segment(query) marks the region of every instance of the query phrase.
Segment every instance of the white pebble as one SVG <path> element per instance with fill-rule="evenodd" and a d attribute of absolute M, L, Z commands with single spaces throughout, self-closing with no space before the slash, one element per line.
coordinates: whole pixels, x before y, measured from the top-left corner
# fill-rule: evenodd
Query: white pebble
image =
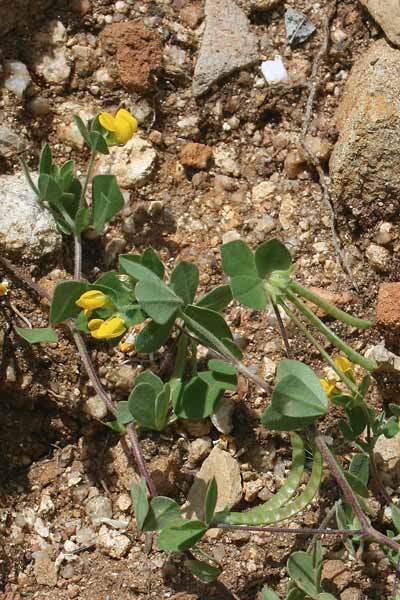
<path fill-rule="evenodd" d="M 264 77 L 269 84 L 275 84 L 289 81 L 288 73 L 283 63 L 281 55 L 276 55 L 274 60 L 264 61 L 261 65 L 261 70 Z"/>

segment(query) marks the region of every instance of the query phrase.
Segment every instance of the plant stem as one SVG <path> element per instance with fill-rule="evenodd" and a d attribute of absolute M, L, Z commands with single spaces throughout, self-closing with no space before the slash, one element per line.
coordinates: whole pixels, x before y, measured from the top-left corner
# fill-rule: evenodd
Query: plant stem
<path fill-rule="evenodd" d="M 345 536 L 360 535 L 363 530 L 359 530 L 320 528 L 315 529 L 313 528 L 299 528 L 279 527 L 240 525 L 216 524 L 213 527 L 226 530 L 239 530 L 260 532 L 267 533 L 280 533 L 285 534 L 308 535 L 341 535 Z"/>
<path fill-rule="evenodd" d="M 358 318 L 343 311 L 310 290 L 304 287 L 296 281 L 292 281 L 289 286 L 292 291 L 321 308 L 328 314 L 338 320 L 348 325 L 362 329 L 368 329 L 373 325 L 372 321 Z"/>
<path fill-rule="evenodd" d="M 347 502 L 349 503 L 361 525 L 361 536 L 372 540 L 378 543 L 389 547 L 399 554 L 400 550 L 400 544 L 391 539 L 375 529 L 371 526 L 356 496 L 335 459 L 326 443 L 322 434 L 318 432 L 315 437 L 315 442 L 321 453 L 326 464 L 338 483 Z"/>
<path fill-rule="evenodd" d="M 287 297 L 296 307 L 326 338 L 330 342 L 346 355 L 353 362 L 361 366 L 371 373 L 375 371 L 377 367 L 375 363 L 367 359 L 349 346 L 342 340 L 328 327 L 289 289 L 287 291 Z"/>
<path fill-rule="evenodd" d="M 283 340 L 285 346 L 287 358 L 290 359 L 292 358 L 292 353 L 289 341 L 285 327 L 278 307 L 270 296 L 270 301 L 274 311 L 278 324 L 281 336 Z"/>
<path fill-rule="evenodd" d="M 309 332 L 307 328 L 303 323 L 286 304 L 282 300 L 281 304 L 286 313 L 293 321 L 296 325 L 309 340 L 320 353 L 323 358 L 329 365 L 348 388 L 353 394 L 357 394 L 358 390 L 357 386 L 340 370 L 327 352 L 323 348 L 316 338 Z"/>
<path fill-rule="evenodd" d="M 82 263 L 82 245 L 81 234 L 74 233 L 74 279 L 77 280 L 81 279 Z M 87 190 L 94 166 L 97 152 L 93 149 L 91 153 L 91 156 L 89 161 L 87 173 L 85 178 L 79 203 L 79 208 L 83 207 L 85 203 L 85 199 Z"/>

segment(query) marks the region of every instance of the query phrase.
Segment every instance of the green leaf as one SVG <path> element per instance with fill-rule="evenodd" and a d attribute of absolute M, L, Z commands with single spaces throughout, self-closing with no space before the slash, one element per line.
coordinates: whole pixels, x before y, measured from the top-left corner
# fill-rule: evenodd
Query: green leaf
<path fill-rule="evenodd" d="M 155 429 L 158 431 L 162 431 L 166 426 L 168 418 L 168 413 L 170 402 L 171 394 L 170 387 L 167 383 L 161 392 L 157 395 L 155 403 Z"/>
<path fill-rule="evenodd" d="M 391 504 L 390 508 L 391 510 L 391 515 L 393 523 L 397 530 L 397 532 L 400 532 L 400 509 L 395 504 Z"/>
<path fill-rule="evenodd" d="M 231 280 L 232 295 L 238 302 L 256 310 L 265 308 L 267 300 L 264 281 L 256 275 L 241 275 L 243 276 L 233 277 Z"/>
<path fill-rule="evenodd" d="M 392 414 L 397 417 L 400 417 L 400 406 L 396 404 L 392 403 L 390 403 L 389 406 L 389 408 Z"/>
<path fill-rule="evenodd" d="M 104 137 L 99 132 L 95 131 L 89 132 L 90 146 L 94 152 L 98 152 L 104 155 L 109 155 L 109 149 L 106 141 Z"/>
<path fill-rule="evenodd" d="M 158 255 L 151 246 L 143 252 L 141 259 L 142 264 L 155 274 L 161 279 L 163 279 L 165 271 L 164 265 Z"/>
<path fill-rule="evenodd" d="M 241 350 L 237 344 L 231 339 L 227 338 L 221 338 L 221 341 L 224 345 L 229 351 L 232 357 L 236 358 L 236 359 L 240 360 L 243 358 L 243 354 Z"/>
<path fill-rule="evenodd" d="M 51 174 L 52 166 L 52 155 L 50 147 L 48 143 L 46 143 L 43 147 L 40 158 L 39 165 L 39 173 L 41 174 L 45 174 L 49 175 Z"/>
<path fill-rule="evenodd" d="M 102 422 L 106 427 L 117 433 L 126 433 L 126 428 L 117 420 L 112 420 L 114 421 Z"/>
<path fill-rule="evenodd" d="M 182 299 L 185 304 L 191 304 L 194 300 L 199 282 L 199 272 L 195 264 L 187 262 L 180 262 L 175 268 L 171 275 L 170 284 L 175 293 Z"/>
<path fill-rule="evenodd" d="M 199 375 L 189 380 L 186 384 L 181 387 L 179 394 L 174 394 L 172 399 L 174 412 L 178 417 L 183 419 L 198 420 L 204 419 L 214 412 L 221 395 L 221 389 L 216 386 L 209 386 Z"/>
<path fill-rule="evenodd" d="M 140 332 L 135 343 L 135 348 L 138 353 L 152 353 L 157 351 L 168 339 L 175 322 L 175 318 L 174 317 L 163 325 L 150 321 Z"/>
<path fill-rule="evenodd" d="M 117 405 L 117 422 L 123 425 L 127 424 L 133 421 L 133 417 L 129 409 L 129 405 L 128 401 L 120 401 Z"/>
<path fill-rule="evenodd" d="M 222 267 L 225 274 L 231 277 L 246 276 L 258 276 L 255 259 L 253 253 L 247 244 L 240 240 L 235 240 L 221 246 Z"/>
<path fill-rule="evenodd" d="M 91 222 L 91 215 L 89 209 L 85 207 L 80 207 L 76 213 L 75 218 L 75 234 L 78 236 L 86 229 L 90 226 Z"/>
<path fill-rule="evenodd" d="M 155 273 L 147 266 L 143 265 L 141 261 L 143 257 L 139 256 L 130 254 L 124 255 L 119 255 L 119 264 L 121 272 L 128 275 L 132 277 L 138 281 L 145 280 L 143 281 L 155 280 L 157 281 L 161 278 Z"/>
<path fill-rule="evenodd" d="M 185 310 L 185 315 L 189 316 L 189 317 L 203 328 L 210 332 L 214 336 L 220 340 L 224 338 L 233 339 L 233 337 L 229 327 L 223 317 L 218 313 L 209 309 L 199 307 L 192 305 L 188 305 Z M 194 330 L 194 332 L 198 337 L 202 338 L 204 337 L 200 330 L 197 330 L 189 324 L 189 328 Z"/>
<path fill-rule="evenodd" d="M 172 551 L 179 551 L 181 552 L 189 548 L 201 539 L 208 529 L 205 524 L 199 521 L 191 521 L 179 520 L 162 529 L 157 540 L 157 547 L 159 550 Z"/>
<path fill-rule="evenodd" d="M 367 418 L 364 411 L 361 406 L 354 406 L 353 408 L 349 408 L 347 412 L 348 414 L 350 425 L 356 438 L 363 432 L 367 425 Z"/>
<path fill-rule="evenodd" d="M 87 315 L 86 316 L 83 310 L 78 314 L 78 315 L 75 320 L 75 326 L 78 330 L 83 332 L 84 333 L 89 333 L 88 323 L 89 319 Z"/>
<path fill-rule="evenodd" d="M 270 588 L 266 587 L 264 587 L 262 591 L 262 593 L 261 600 L 280 600 L 276 593 L 271 590 Z"/>
<path fill-rule="evenodd" d="M 138 421 L 140 425 L 151 430 L 156 429 L 155 425 L 156 421 L 155 411 L 156 399 L 157 395 L 153 387 L 146 383 L 140 383 L 135 386 L 130 395 L 128 401 L 129 409 L 134 419 Z"/>
<path fill-rule="evenodd" d="M 349 467 L 349 471 L 355 476 L 363 482 L 366 487 L 369 479 L 369 459 L 368 454 L 358 453 L 353 456 Z"/>
<path fill-rule="evenodd" d="M 139 484 L 133 484 L 131 488 L 131 495 L 136 519 L 137 527 L 142 530 L 146 517 L 149 511 L 149 504 L 147 496 L 147 489 L 145 480 L 142 477 Z"/>
<path fill-rule="evenodd" d="M 55 343 L 59 341 L 57 333 L 53 329 L 48 327 L 42 328 L 22 328 L 16 326 L 15 329 L 20 336 L 31 344 L 40 343 Z"/>
<path fill-rule="evenodd" d="M 312 557 L 307 552 L 299 551 L 291 554 L 287 563 L 287 568 L 289 575 L 295 582 L 298 587 L 307 594 L 314 598 L 317 596 L 319 591 L 315 584 L 315 573 L 314 573 Z"/>
<path fill-rule="evenodd" d="M 204 505 L 205 524 L 210 525 L 213 519 L 217 502 L 218 496 L 218 490 L 216 481 L 214 476 L 209 483 L 207 488 Z"/>
<path fill-rule="evenodd" d="M 171 522 L 175 521 L 180 518 L 180 507 L 175 501 L 167 497 L 160 496 L 153 498 L 150 504 L 150 508 L 143 526 L 143 531 L 158 531 L 167 526 Z"/>
<path fill-rule="evenodd" d="M 260 277 L 264 279 L 274 271 L 285 271 L 289 269 L 292 263 L 291 255 L 285 245 L 276 239 L 273 239 L 264 243 L 257 248 L 255 254 L 255 260 L 258 273 Z"/>
<path fill-rule="evenodd" d="M 32 179 L 26 162 L 24 158 L 22 157 L 18 157 L 18 160 L 25 178 L 29 186 L 35 194 L 36 196 L 40 198 L 40 193 L 37 187 L 34 183 Z"/>
<path fill-rule="evenodd" d="M 198 579 L 204 583 L 211 583 L 216 580 L 221 573 L 222 569 L 218 567 L 209 565 L 209 564 L 203 561 L 195 560 L 186 560 L 184 564 Z"/>
<path fill-rule="evenodd" d="M 233 299 L 232 293 L 230 285 L 221 285 L 216 287 L 209 292 L 204 295 L 200 299 L 196 304 L 196 306 L 213 310 L 217 312 L 220 312 L 226 308 Z"/>
<path fill-rule="evenodd" d="M 343 473 L 347 481 L 350 485 L 354 492 L 365 498 L 368 498 L 368 490 L 365 484 L 357 477 L 350 472 L 348 471 L 344 471 Z"/>
<path fill-rule="evenodd" d="M 164 324 L 168 322 L 183 305 L 183 301 L 169 288 L 159 279 L 143 280 L 138 282 L 135 289 L 136 297 L 144 311 L 158 324 Z"/>
<path fill-rule="evenodd" d="M 218 359 L 210 359 L 208 362 L 208 366 L 210 369 L 212 371 L 226 375 L 236 376 L 237 370 L 235 366 L 222 360 Z"/>
<path fill-rule="evenodd" d="M 207 383 L 210 387 L 214 386 L 221 391 L 228 390 L 232 391 L 236 391 L 237 383 L 237 377 L 236 373 L 223 373 L 216 371 L 203 371 L 197 374 L 201 379 Z"/>
<path fill-rule="evenodd" d="M 119 187 L 115 175 L 94 175 L 92 183 L 92 193 L 93 203 L 92 205 L 94 225 L 97 233 L 102 233 L 105 223 L 111 220 L 124 206 L 124 199 Z"/>
<path fill-rule="evenodd" d="M 86 126 L 81 118 L 77 115 L 73 115 L 73 120 L 86 144 L 90 146 L 91 148 L 91 140 L 89 136 L 89 132 Z"/>
<path fill-rule="evenodd" d="M 62 190 L 54 178 L 47 174 L 43 173 L 44 174 L 39 175 L 38 182 L 38 186 L 40 193 L 41 199 L 45 200 L 54 205 L 56 203 L 61 199 L 63 193 Z"/>
<path fill-rule="evenodd" d="M 84 292 L 87 291 L 88 286 L 85 282 L 71 281 L 65 281 L 58 284 L 54 292 L 51 305 L 50 314 L 50 323 L 56 325 L 69 318 L 76 318 L 82 309 L 74 304 Z"/>
<path fill-rule="evenodd" d="M 286 600 L 306 600 L 306 594 L 296 586 L 290 590 L 286 598 Z"/>
<path fill-rule="evenodd" d="M 331 594 L 330 593 L 322 592 L 317 596 L 317 600 L 336 600 L 336 598 Z"/>
<path fill-rule="evenodd" d="M 144 383 L 149 385 L 154 389 L 155 394 L 159 394 L 163 389 L 164 385 L 161 379 L 150 370 L 145 370 L 136 377 L 134 383 L 134 387 L 140 384 Z"/>

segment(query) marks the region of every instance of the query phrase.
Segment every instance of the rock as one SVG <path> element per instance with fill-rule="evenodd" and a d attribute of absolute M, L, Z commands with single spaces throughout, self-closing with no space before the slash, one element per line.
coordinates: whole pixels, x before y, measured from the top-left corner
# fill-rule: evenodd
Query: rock
<path fill-rule="evenodd" d="M 232 431 L 233 427 L 232 417 L 236 407 L 236 403 L 233 399 L 226 397 L 222 397 L 215 411 L 211 416 L 211 421 L 216 429 L 221 433 L 228 434 Z"/>
<path fill-rule="evenodd" d="M 397 215 L 400 209 L 400 172 L 397 167 L 400 159 L 400 116 L 396 99 L 400 96 L 399 62 L 400 51 L 392 48 L 383 38 L 371 45 L 367 51 L 354 65 L 346 85 L 341 102 L 336 115 L 336 124 L 340 134 L 330 160 L 330 171 L 334 198 L 352 212 L 364 229 L 368 229 L 379 220 L 387 220 L 392 216 Z"/>
<path fill-rule="evenodd" d="M 244 498 L 246 502 L 253 502 L 257 498 L 258 494 L 263 488 L 263 483 L 261 479 L 257 479 L 259 480 L 245 482 L 243 486 L 244 490 Z"/>
<path fill-rule="evenodd" d="M 124 512 L 125 512 L 129 510 L 132 504 L 131 498 L 128 494 L 124 493 L 117 498 L 117 502 L 116 502 L 118 509 Z"/>
<path fill-rule="evenodd" d="M 328 560 L 323 563 L 321 579 L 323 589 L 332 592 L 341 591 L 352 581 L 352 574 L 346 566 L 344 562 L 340 560 Z"/>
<path fill-rule="evenodd" d="M 376 244 L 370 244 L 366 250 L 366 256 L 370 264 L 375 270 L 380 272 L 388 270 L 390 265 L 390 252 L 385 248 Z"/>
<path fill-rule="evenodd" d="M 151 144 L 139 136 L 135 135 L 124 147 L 113 147 L 109 155 L 102 155 L 99 159 L 97 165 L 97 169 L 99 173 L 112 173 L 117 177 L 119 185 L 123 188 L 128 189 L 134 189 L 144 184 L 148 179 L 152 173 L 155 166 L 156 158 L 156 152 Z"/>
<path fill-rule="evenodd" d="M 265 181 L 260 183 L 253 187 L 252 192 L 252 200 L 254 204 L 259 204 L 267 200 L 271 200 L 276 192 L 276 184 L 271 181 Z"/>
<path fill-rule="evenodd" d="M 199 169 L 206 169 L 210 160 L 212 156 L 212 149 L 208 146 L 203 144 L 195 143 L 187 143 L 182 149 L 180 153 L 180 161 L 183 166 L 188 167 Z"/>
<path fill-rule="evenodd" d="M 205 458 L 210 452 L 212 448 L 212 441 L 210 437 L 204 436 L 205 437 L 200 437 L 191 442 L 189 449 L 189 461 L 195 464 L 199 462 Z"/>
<path fill-rule="evenodd" d="M 107 518 L 112 518 L 112 505 L 111 501 L 108 497 L 102 496 L 96 496 L 89 499 L 85 506 L 85 510 L 87 514 L 91 519 L 94 525 L 98 519 Z"/>
<path fill-rule="evenodd" d="M 340 308 L 343 308 L 350 304 L 356 304 L 358 300 L 356 296 L 349 291 L 345 290 L 338 292 L 326 289 L 326 288 L 315 287 L 311 286 L 309 289 L 316 294 L 325 300 L 334 305 Z M 326 311 L 319 307 L 311 303 L 306 302 L 312 309 L 315 314 L 320 318 L 327 316 Z"/>
<path fill-rule="evenodd" d="M 267 82 L 272 85 L 289 81 L 289 76 L 284 64 L 280 55 L 276 55 L 274 60 L 268 60 L 261 63 L 261 70 L 264 77 Z"/>
<path fill-rule="evenodd" d="M 107 462 L 110 462 L 109 470 L 115 473 L 118 483 L 127 490 L 130 490 L 133 483 L 138 483 L 139 479 L 135 472 L 135 465 L 132 458 L 132 453 L 123 440 L 120 440 L 116 445 L 110 448 L 107 454 Z"/>
<path fill-rule="evenodd" d="M 5 158 L 9 158 L 21 152 L 26 149 L 27 145 L 26 139 L 12 129 L 8 127 L 4 126 L 0 126 L 0 156 Z"/>
<path fill-rule="evenodd" d="M 67 39 L 66 29 L 60 21 L 55 20 L 50 22 L 46 29 L 37 33 L 35 37 L 35 43 L 36 47 L 33 51 L 33 67 L 37 75 L 44 78 L 47 83 L 56 84 L 63 84 L 69 79 L 71 72 L 71 68 L 68 62 L 65 43 Z"/>
<path fill-rule="evenodd" d="M 285 14 L 285 24 L 288 41 L 293 47 L 306 41 L 316 30 L 315 26 L 308 19 L 304 14 L 291 8 L 288 8 Z"/>
<path fill-rule="evenodd" d="M 388 350 L 385 346 L 385 342 L 382 342 L 368 349 L 365 353 L 366 358 L 373 360 L 377 363 L 379 368 L 386 371 L 390 371 L 400 373 L 400 356 L 398 356 L 394 353 Z"/>
<path fill-rule="evenodd" d="M 31 78 L 28 70 L 25 64 L 19 61 L 13 61 L 9 60 L 4 62 L 4 84 L 5 88 L 12 92 L 20 99 L 22 99 L 25 91 L 31 83 Z"/>
<path fill-rule="evenodd" d="M 2 0 L 0 4 L 0 34 L 3 35 L 14 28 L 25 28 L 33 23 L 32 15 L 43 15 L 45 10 L 51 2 L 51 0 Z"/>
<path fill-rule="evenodd" d="M 242 488 L 239 464 L 228 452 L 221 450 L 216 446 L 205 461 L 204 461 L 200 470 L 197 474 L 188 495 L 188 500 L 183 509 L 184 514 L 188 518 L 196 517 L 200 520 L 204 518 L 204 500 L 207 487 L 210 480 L 215 477 L 218 488 L 218 498 L 216 508 L 216 512 L 226 508 L 230 509 L 239 502 L 242 496 Z"/>
<path fill-rule="evenodd" d="M 96 542 L 96 534 L 94 530 L 90 528 L 81 528 L 76 531 L 76 541 L 79 545 L 81 547 L 90 546 Z"/>
<path fill-rule="evenodd" d="M 190 4 L 192 5 L 185 6 L 180 10 L 179 15 L 180 19 L 182 20 L 184 24 L 193 29 L 195 29 L 200 23 L 204 17 L 204 10 L 201 4 Z"/>
<path fill-rule="evenodd" d="M 107 407 L 104 401 L 97 394 L 96 396 L 90 397 L 85 401 L 84 408 L 85 413 L 97 420 L 101 420 L 105 418 L 108 412 Z"/>
<path fill-rule="evenodd" d="M 220 168 L 225 175 L 232 175 L 239 178 L 241 172 L 236 153 L 235 149 L 225 144 L 219 144 L 214 150 L 214 159 L 216 166 Z"/>
<path fill-rule="evenodd" d="M 368 10 L 373 19 L 377 21 L 377 22 L 383 30 L 388 39 L 396 46 L 400 46 L 400 5 L 398 0 L 360 0 L 361 4 Z"/>
<path fill-rule="evenodd" d="M 97 538 L 97 545 L 103 552 L 105 554 L 113 558 L 122 558 L 127 554 L 132 544 L 131 540 L 127 536 L 116 531 L 108 529 L 104 524 L 100 529 Z"/>
<path fill-rule="evenodd" d="M 400 338 L 400 282 L 394 282 L 392 283 L 381 283 L 379 290 L 376 311 L 376 321 L 377 325 L 384 335 L 387 343 L 396 349 L 400 346 L 399 342 Z"/>
<path fill-rule="evenodd" d="M 276 6 L 282 1 L 280 0 L 251 0 L 251 7 L 253 10 L 260 11 L 266 11 L 270 10 Z"/>
<path fill-rule="evenodd" d="M 206 0 L 205 7 L 206 25 L 195 69 L 192 87 L 193 95 L 197 97 L 207 92 L 215 82 L 237 70 L 248 66 L 259 60 L 257 36 L 250 31 L 249 22 L 245 14 L 233 0 Z"/>
<path fill-rule="evenodd" d="M 382 222 L 380 225 L 378 230 L 374 237 L 377 244 L 382 245 L 387 245 L 392 241 L 393 237 L 393 224 L 388 222 Z"/>
<path fill-rule="evenodd" d="M 83 105 L 75 102 L 65 102 L 57 107 L 57 112 L 62 120 L 57 127 L 57 132 L 59 139 L 73 147 L 81 150 L 86 145 L 73 119 L 73 115 L 77 115 L 86 123 L 95 117 L 95 110 L 87 105 Z"/>
<path fill-rule="evenodd" d="M 340 600 L 362 600 L 363 597 L 362 592 L 359 588 L 351 587 L 349 587 L 342 592 L 340 596 Z"/>
<path fill-rule="evenodd" d="M 375 454 L 379 456 L 384 463 L 384 470 L 390 470 L 394 469 L 398 465 L 400 458 L 400 432 L 397 435 L 390 439 L 387 438 L 382 435 L 378 439 L 375 446 Z"/>
<path fill-rule="evenodd" d="M 329 141 L 323 138 L 314 136 L 308 134 L 305 138 L 305 145 L 308 150 L 311 154 L 317 158 L 322 162 L 328 161 L 331 155 L 332 147 Z"/>
<path fill-rule="evenodd" d="M 57 572 L 55 564 L 50 558 L 46 551 L 38 551 L 33 554 L 34 562 L 34 573 L 36 580 L 37 584 L 41 585 L 45 585 L 50 587 L 54 587 L 57 583 Z"/>
<path fill-rule="evenodd" d="M 209 419 L 199 420 L 201 421 L 183 420 L 182 424 L 184 428 L 190 436 L 198 438 L 199 437 L 205 436 L 209 434 L 211 430 L 211 423 Z"/>
<path fill-rule="evenodd" d="M 151 461 L 149 465 L 149 471 L 151 476 L 160 495 L 168 496 L 176 492 L 176 478 L 179 471 L 179 464 L 174 453 L 173 453 L 166 457 L 160 457 Z"/>
<path fill-rule="evenodd" d="M 35 195 L 30 189 L 23 175 L 6 175 L 0 176 L 0 252 L 15 258 L 26 258 L 35 261 L 45 256 L 53 254 L 61 248 L 61 236 L 57 230 L 55 222 L 50 212 L 40 206 Z"/>
<path fill-rule="evenodd" d="M 28 108 L 30 112 L 31 112 L 33 116 L 38 117 L 45 116 L 51 112 L 51 107 L 49 102 L 47 99 L 40 96 L 37 96 L 31 100 L 28 104 Z"/>
<path fill-rule="evenodd" d="M 113 23 L 105 27 L 100 36 L 100 42 L 103 48 L 111 54 L 115 55 L 117 65 L 121 81 L 125 88 L 130 91 L 136 91 L 141 93 L 151 88 L 151 75 L 161 67 L 162 55 L 162 48 L 160 36 L 156 31 L 146 27 L 140 22 L 129 21 Z"/>
<path fill-rule="evenodd" d="M 305 163 L 305 159 L 304 155 L 297 150 L 291 150 L 287 155 L 284 162 L 284 169 L 289 179 L 296 179 L 300 173 L 304 170 Z"/>

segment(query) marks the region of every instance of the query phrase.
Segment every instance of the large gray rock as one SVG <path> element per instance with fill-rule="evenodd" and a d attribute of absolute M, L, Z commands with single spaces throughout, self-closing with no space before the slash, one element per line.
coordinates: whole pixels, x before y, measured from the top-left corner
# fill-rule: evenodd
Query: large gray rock
<path fill-rule="evenodd" d="M 218 498 L 216 507 L 216 511 L 220 511 L 226 508 L 230 509 L 240 501 L 242 496 L 242 487 L 240 469 L 238 462 L 227 452 L 215 447 L 203 464 L 196 476 L 188 495 L 187 503 L 183 506 L 183 513 L 185 517 L 203 519 L 204 517 L 204 501 L 208 483 L 215 477 L 218 489 Z"/>
<path fill-rule="evenodd" d="M 31 260 L 36 260 L 53 253 L 61 248 L 61 236 L 56 227 L 55 221 L 50 213 L 39 205 L 38 200 L 27 184 L 24 177 L 20 175 L 6 175 L 0 176 L 0 252 L 15 259 L 24 258 Z"/>
<path fill-rule="evenodd" d="M 198 59 L 196 64 L 192 89 L 194 96 L 199 96 L 207 92 L 212 84 L 236 70 L 251 65 L 259 59 L 257 36 L 250 31 L 249 22 L 244 12 L 231 0 L 206 0 L 205 8 L 206 24 Z"/>
<path fill-rule="evenodd" d="M 400 114 L 399 109 L 400 87 L 400 50 L 394 49 L 383 39 L 374 43 L 369 49 L 354 65 L 344 91 L 343 97 L 336 116 L 336 124 L 340 134 L 330 161 L 330 171 L 332 179 L 332 191 L 335 199 L 352 212 L 364 229 L 368 229 L 378 220 L 388 220 L 397 214 L 400 208 Z"/>
<path fill-rule="evenodd" d="M 368 10 L 374 20 L 379 24 L 390 41 L 395 45 L 400 46 L 400 4 L 399 0 L 360 0 L 361 4 Z"/>

